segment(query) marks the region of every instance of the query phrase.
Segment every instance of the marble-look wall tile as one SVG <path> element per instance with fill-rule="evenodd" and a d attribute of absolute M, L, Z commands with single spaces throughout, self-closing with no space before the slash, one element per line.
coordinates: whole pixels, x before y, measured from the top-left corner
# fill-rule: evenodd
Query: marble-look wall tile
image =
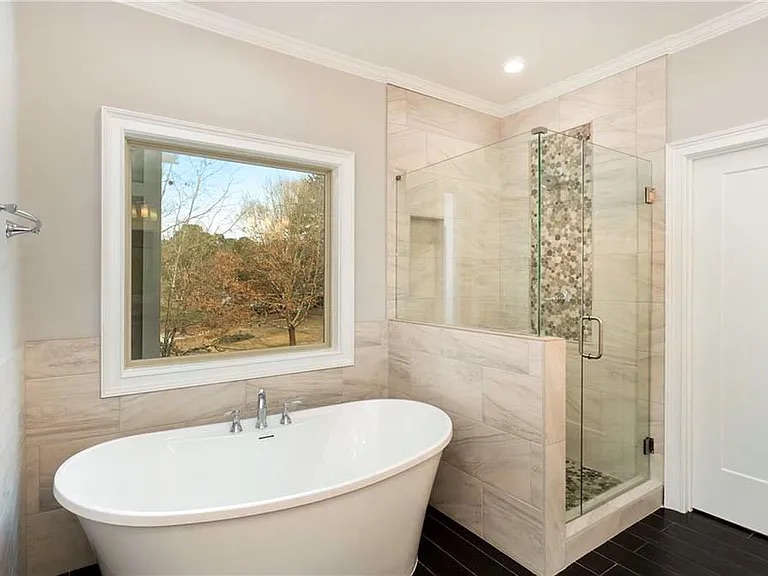
<path fill-rule="evenodd" d="M 469 152 L 478 148 L 476 143 L 463 140 L 454 137 L 441 134 L 427 133 L 426 165 L 433 164 L 447 160 Z"/>
<path fill-rule="evenodd" d="M 609 516 L 596 522 L 575 534 L 567 536 L 566 547 L 566 562 L 570 563 L 574 562 L 620 532 L 618 513 Z"/>
<path fill-rule="evenodd" d="M 248 416 L 254 414 L 256 408 L 259 389 L 263 388 L 267 393 L 268 410 L 271 414 L 280 410 L 284 402 L 296 399 L 302 399 L 302 409 L 311 408 L 335 404 L 342 402 L 342 368 L 250 380 L 245 383 L 245 404 Z"/>
<path fill-rule="evenodd" d="M 27 576 L 53 576 L 96 563 L 94 554 L 76 517 L 63 509 L 50 511 L 27 516 L 26 527 L 27 553 Z"/>
<path fill-rule="evenodd" d="M 542 512 L 512 497 L 492 488 L 484 486 L 482 497 L 482 510 L 483 538 L 530 569 L 540 574 L 544 571 L 544 532 Z"/>
<path fill-rule="evenodd" d="M 410 352 L 422 352 L 440 356 L 442 349 L 442 339 L 445 332 L 442 328 L 430 325 L 405 322 L 394 321 L 390 322 L 389 333 L 390 356 L 400 357 L 404 353 L 410 354 Z"/>
<path fill-rule="evenodd" d="M 444 134 L 448 136 L 456 136 L 459 132 L 459 106 L 428 96 L 416 92 L 406 91 L 407 109 L 407 124 L 411 128 L 430 133 Z"/>
<path fill-rule="evenodd" d="M 666 143 L 666 101 L 662 99 L 639 105 L 637 109 L 637 155 L 644 158 L 650 153 L 663 148 Z"/>
<path fill-rule="evenodd" d="M 373 346 L 380 346 L 386 344 L 387 322 L 357 322 L 355 326 L 355 345 L 357 349 Z"/>
<path fill-rule="evenodd" d="M 396 131 L 389 134 L 388 139 L 388 164 L 389 168 L 400 173 L 418 169 L 427 165 L 427 134 L 423 131 L 407 127 L 402 127 Z"/>
<path fill-rule="evenodd" d="M 78 339 L 39 341 L 28 342 L 25 347 L 25 375 L 27 379 L 35 379 L 80 374 L 95 373 L 99 372 L 100 353 L 98 337 Z"/>
<path fill-rule="evenodd" d="M 624 302 L 628 303 L 637 302 L 645 292 L 650 296 L 650 277 L 651 265 L 648 256 L 633 254 L 599 254 L 594 256 L 594 300 L 597 309 L 602 302 Z M 644 273 L 642 278 L 643 283 L 639 285 L 640 278 L 638 276 L 640 272 Z"/>
<path fill-rule="evenodd" d="M 593 249 L 595 255 L 604 254 L 636 254 L 638 250 L 638 206 L 625 206 L 595 210 L 593 216 Z"/>
<path fill-rule="evenodd" d="M 429 503 L 466 528 L 482 537 L 482 510 L 481 506 L 483 489 L 481 482 L 457 468 L 443 461 L 439 466 Z"/>
<path fill-rule="evenodd" d="M 589 85 L 559 97 L 559 127 L 561 131 L 634 107 L 636 103 L 636 72 L 634 68 Z"/>
<path fill-rule="evenodd" d="M 592 151 L 593 164 L 592 169 L 593 184 L 592 205 L 594 210 L 602 210 L 607 208 L 636 207 L 641 200 L 642 191 L 638 185 L 638 161 L 632 157 L 599 147 L 594 147 Z"/>
<path fill-rule="evenodd" d="M 595 509 L 568 524 L 567 530 L 566 553 L 566 563 L 572 563 L 606 541 L 644 518 L 660 507 L 662 502 L 663 486 L 657 485 L 642 485 L 635 488 L 618 496 L 608 504 Z"/>
<path fill-rule="evenodd" d="M 559 130 L 558 113 L 558 103 L 557 99 L 552 99 L 526 109 L 503 119 L 501 123 L 502 138 L 508 138 L 528 133 L 534 128 L 542 126 L 552 130 Z"/>
<path fill-rule="evenodd" d="M 391 356 L 388 359 L 388 397 L 393 398 L 407 399 L 411 398 L 411 370 L 410 357 L 407 359 L 398 359 Z"/>
<path fill-rule="evenodd" d="M 478 420 L 482 420 L 482 390 L 481 367 L 475 364 L 419 352 L 414 352 L 412 357 L 411 372 L 411 395 L 415 398 L 435 405 L 447 411 Z"/>
<path fill-rule="evenodd" d="M 520 437 L 537 442 L 543 442 L 543 408 L 542 382 L 540 377 L 487 367 L 482 367 L 483 417 L 483 422 L 495 428 Z"/>
<path fill-rule="evenodd" d="M 473 142 L 482 145 L 489 145 L 498 142 L 501 138 L 501 122 L 499 118 L 482 113 L 466 108 L 460 107 L 458 113 L 458 128 L 457 132 L 458 136 L 464 140 Z"/>
<path fill-rule="evenodd" d="M 636 155 L 638 147 L 638 133 L 637 126 L 638 118 L 634 103 L 630 108 L 593 120 L 592 142 L 597 145 L 593 151 L 597 162 L 601 154 L 611 154 L 610 152 L 604 151 L 599 147 L 605 147 L 622 152 L 626 154 Z"/>
<path fill-rule="evenodd" d="M 612 347 L 623 349 L 629 351 L 634 351 L 638 349 L 638 318 L 640 305 L 647 308 L 648 304 L 640 304 L 633 302 L 604 302 L 600 302 L 600 316 L 603 321 L 603 333 L 605 342 L 610 342 Z"/>
<path fill-rule="evenodd" d="M 397 127 L 407 125 L 407 104 L 406 91 L 400 87 L 389 85 L 387 87 L 387 125 L 390 132 Z"/>
<path fill-rule="evenodd" d="M 393 319 L 397 316 L 410 321 L 425 321 L 442 324 L 443 305 L 435 300 L 415 302 L 406 298 L 409 294 L 407 277 L 408 259 L 407 225 L 403 226 L 394 213 L 397 206 L 397 188 L 394 184 L 394 175 L 408 171 L 408 188 L 440 179 L 439 195 L 427 204 L 427 198 L 420 198 L 421 203 L 417 213 L 400 201 L 398 208 L 408 216 L 418 214 L 434 218 L 442 218 L 444 190 L 454 190 L 455 217 L 493 222 L 498 219 L 497 213 L 487 207 L 487 203 L 478 201 L 467 187 L 485 186 L 484 194 L 496 195 L 500 185 L 501 164 L 499 151 L 493 146 L 468 155 L 466 152 L 487 146 L 499 140 L 501 128 L 500 119 L 417 93 L 390 86 L 388 90 L 388 173 L 392 174 L 387 203 L 388 217 L 388 296 L 387 307 L 388 317 Z M 431 168 L 422 171 L 427 165 L 436 162 Z M 394 257 L 396 249 L 399 253 L 399 259 Z M 449 158 L 456 158 L 448 162 L 441 162 Z M 395 302 L 398 296 L 403 302 Z"/>
<path fill-rule="evenodd" d="M 466 330 L 446 330 L 442 333 L 442 356 L 474 363 L 492 368 L 496 368 L 521 373 L 529 373 L 529 341 L 504 335 L 477 332 Z"/>
<path fill-rule="evenodd" d="M 545 446 L 536 442 L 531 442 L 531 470 L 530 474 L 531 488 L 531 493 L 530 504 L 535 508 L 543 511 L 545 508 L 545 492 L 546 488 L 545 481 Z"/>
<path fill-rule="evenodd" d="M 665 55 L 637 67 L 637 103 L 641 105 L 651 102 L 661 100 L 666 100 L 666 89 L 667 59 Z"/>
<path fill-rule="evenodd" d="M 24 474 L 25 514 L 37 514 L 40 510 L 40 456 L 39 447 L 35 446 L 26 448 L 24 458 Z"/>
<path fill-rule="evenodd" d="M 664 147 L 657 150 L 651 151 L 645 154 L 644 159 L 651 162 L 651 181 L 653 186 L 656 190 L 656 204 L 663 204 L 665 199 L 665 189 L 666 167 L 665 163 L 666 151 Z M 645 166 L 644 175 L 647 175 L 647 163 Z"/>
<path fill-rule="evenodd" d="M 452 414 L 454 437 L 442 456 L 444 460 L 485 483 L 530 504 L 531 500 L 531 442 L 496 429 L 476 421 Z"/>
<path fill-rule="evenodd" d="M 544 397 L 544 428 L 545 444 L 549 445 L 556 443 L 564 442 L 566 438 L 566 344 L 564 340 L 550 340 L 544 343 L 543 378 L 542 386 L 545 392 Z"/>
<path fill-rule="evenodd" d="M 565 441 L 548 445 L 545 450 L 545 517 L 544 521 L 545 533 L 545 575 L 550 576 L 558 573 L 565 565 L 566 532 L 564 511 L 566 504 L 565 500 L 566 486 L 565 466 L 566 448 Z"/>
<path fill-rule="evenodd" d="M 388 367 L 387 348 L 382 346 L 369 346 L 371 347 L 357 348 L 355 356 L 355 366 L 342 368 L 342 401 L 350 401 L 371 399 L 385 397 L 387 393 Z"/>
<path fill-rule="evenodd" d="M 231 409 L 242 408 L 245 404 L 245 382 L 229 383 L 170 390 L 120 397 L 120 431 L 127 431 L 199 425 L 205 423 L 222 422 L 229 418 L 223 414 Z"/>
<path fill-rule="evenodd" d="M 59 441 L 76 439 L 96 435 L 118 432 L 119 412 L 119 400 L 115 398 L 100 399 L 100 384 L 99 373 L 26 380 L 25 422 L 27 446 L 37 446 L 55 439 Z"/>
<path fill-rule="evenodd" d="M 118 438 L 120 434 L 112 434 L 101 436 L 96 436 L 64 442 L 49 443 L 39 447 L 38 478 L 38 488 L 39 510 L 43 512 L 60 508 L 59 504 L 55 499 L 52 492 L 54 475 L 59 466 L 70 457 L 79 452 L 97 444 Z M 27 510 L 28 514 L 33 513 Z"/>
<path fill-rule="evenodd" d="M 492 259 L 499 260 L 501 253 L 500 222 L 480 222 L 456 219 L 454 223 L 454 233 L 455 241 L 454 254 L 457 259 Z"/>

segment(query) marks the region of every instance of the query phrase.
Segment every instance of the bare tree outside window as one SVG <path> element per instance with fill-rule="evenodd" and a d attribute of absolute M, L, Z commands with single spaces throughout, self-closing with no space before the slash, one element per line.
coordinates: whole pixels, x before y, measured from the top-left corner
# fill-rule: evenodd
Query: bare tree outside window
<path fill-rule="evenodd" d="M 139 359 L 233 352 L 325 343 L 324 301 L 326 274 L 325 207 L 327 187 L 325 174 L 294 170 L 134 145 L 131 153 L 132 241 L 131 287 L 131 359 Z"/>
<path fill-rule="evenodd" d="M 266 321 L 288 330 L 289 346 L 297 345 L 296 331 L 313 313 L 322 309 L 325 284 L 325 179 L 323 175 L 311 174 L 300 180 L 273 181 L 266 188 L 264 198 L 249 205 L 244 212 L 249 237 L 254 243 L 255 251 L 251 262 L 259 291 L 255 299 L 259 312 Z"/>

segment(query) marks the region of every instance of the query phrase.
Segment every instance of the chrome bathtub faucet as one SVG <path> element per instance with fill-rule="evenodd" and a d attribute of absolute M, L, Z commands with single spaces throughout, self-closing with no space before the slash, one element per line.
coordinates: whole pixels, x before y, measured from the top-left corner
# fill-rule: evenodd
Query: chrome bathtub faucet
<path fill-rule="evenodd" d="M 264 389 L 260 389 L 258 394 L 257 401 L 257 406 L 256 429 L 263 429 L 267 428 L 267 398 L 266 393 Z"/>
<path fill-rule="evenodd" d="M 303 403 L 301 399 L 295 399 L 284 402 L 283 407 L 282 414 L 280 420 L 280 425 L 287 425 L 292 423 L 292 420 L 289 414 L 289 410 L 295 406 L 300 405 Z"/>
<path fill-rule="evenodd" d="M 243 430 L 241 423 L 241 409 L 234 409 L 223 414 L 226 416 L 232 416 L 232 420 L 229 432 L 232 434 L 242 432 Z"/>

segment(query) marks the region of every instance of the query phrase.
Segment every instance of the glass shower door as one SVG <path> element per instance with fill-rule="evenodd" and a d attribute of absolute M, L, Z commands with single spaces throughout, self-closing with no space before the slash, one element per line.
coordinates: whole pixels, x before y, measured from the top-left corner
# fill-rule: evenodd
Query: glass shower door
<path fill-rule="evenodd" d="M 585 179 L 583 189 L 584 220 L 582 258 L 582 310 L 579 354 L 581 367 L 580 502 L 580 514 L 650 478 L 650 457 L 644 451 L 649 431 L 649 410 L 651 290 L 651 206 L 646 202 L 652 195 L 646 196 L 651 183 L 651 162 L 585 142 L 584 149 Z"/>
<path fill-rule="evenodd" d="M 649 456 L 643 452 L 649 433 L 649 401 L 651 318 L 655 305 L 651 298 L 651 206 L 646 203 L 646 188 L 651 186 L 651 162 L 592 144 L 589 124 L 563 133 L 546 131 L 533 135 L 531 150 L 531 205 L 534 211 L 532 257 L 532 308 L 539 313 L 532 319 L 539 335 L 565 338 L 567 350 L 566 383 L 566 496 L 567 519 L 574 518 L 650 477 Z"/>

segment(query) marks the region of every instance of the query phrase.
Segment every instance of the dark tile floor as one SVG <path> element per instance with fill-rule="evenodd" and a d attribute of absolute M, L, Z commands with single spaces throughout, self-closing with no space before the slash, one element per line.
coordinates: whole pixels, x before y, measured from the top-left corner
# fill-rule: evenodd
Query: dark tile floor
<path fill-rule="evenodd" d="M 561 576 L 768 576 L 768 538 L 697 512 L 685 515 L 667 510 L 659 510 L 628 529 L 561 572 Z M 426 517 L 419 552 L 419 563 L 415 576 L 532 576 L 531 572 L 438 511 L 430 507 Z M 101 576 L 97 566 L 93 566 L 70 572 L 69 576 Z"/>
<path fill-rule="evenodd" d="M 101 576 L 101 572 L 99 569 L 98 565 L 94 565 L 82 568 L 59 575 L 60 576 Z"/>
<path fill-rule="evenodd" d="M 659 510 L 628 529 L 561 572 L 563 576 L 768 576 L 768 538 L 697 512 L 685 515 L 667 510 Z M 439 512 L 429 507 L 423 532 L 416 574 L 420 576 L 528 576 L 532 573 Z"/>

